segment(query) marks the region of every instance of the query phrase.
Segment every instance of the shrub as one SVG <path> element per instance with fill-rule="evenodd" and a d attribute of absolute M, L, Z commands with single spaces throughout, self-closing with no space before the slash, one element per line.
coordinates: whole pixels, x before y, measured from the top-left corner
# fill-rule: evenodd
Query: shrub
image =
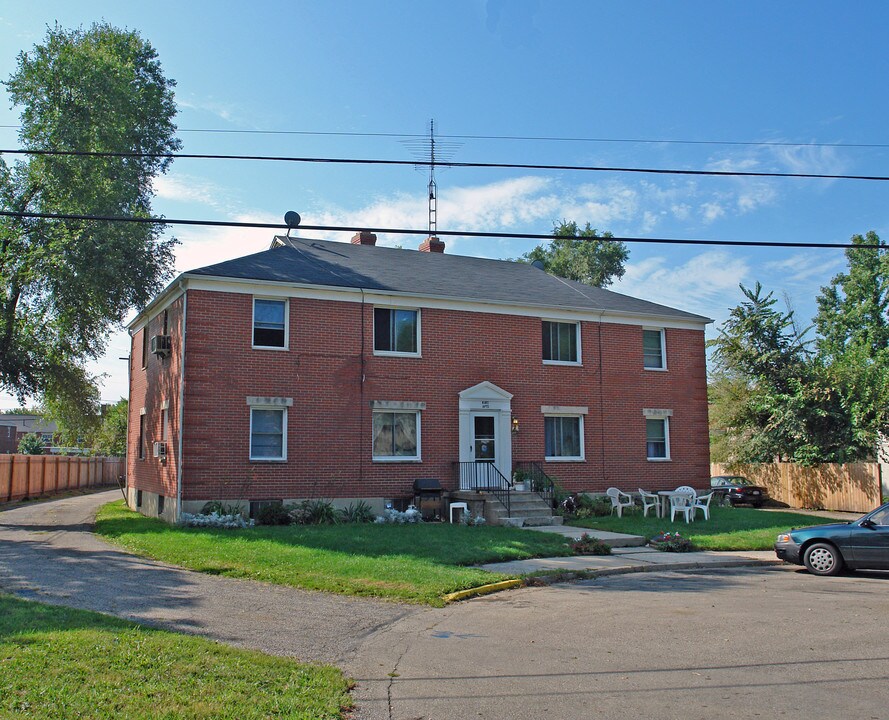
<path fill-rule="evenodd" d="M 664 552 L 691 552 L 696 550 L 696 548 L 689 539 L 681 536 L 679 532 L 673 533 L 666 532 L 658 535 L 650 540 L 649 545 L 655 549 Z"/>
<path fill-rule="evenodd" d="M 611 514 L 611 504 L 607 499 L 600 497 L 594 497 L 584 493 L 579 493 L 574 498 L 574 502 L 575 508 L 571 515 L 579 519 L 608 516 Z"/>
<path fill-rule="evenodd" d="M 182 512 L 180 518 L 180 524 L 189 527 L 208 527 L 226 529 L 233 529 L 252 528 L 254 525 L 254 519 L 246 520 L 240 513 L 226 514 L 220 514 L 215 512 L 207 513 L 193 514 Z"/>
<path fill-rule="evenodd" d="M 44 451 L 44 444 L 41 436 L 34 433 L 30 433 L 23 436 L 17 448 L 19 453 L 29 455 L 42 455 Z"/>
<path fill-rule="evenodd" d="M 286 509 L 282 503 L 270 503 L 259 508 L 256 514 L 256 523 L 259 525 L 288 525 L 293 521 L 288 509 Z"/>
<path fill-rule="evenodd" d="M 308 525 L 337 524 L 340 517 L 333 505 L 330 501 L 319 499 L 305 500 L 298 504 L 294 505 L 288 505 L 286 509 L 290 517 L 290 521 L 297 524 Z"/>
<path fill-rule="evenodd" d="M 472 526 L 480 526 L 486 524 L 486 519 L 481 515 L 477 514 L 473 516 L 468 510 L 464 510 L 461 521 L 463 525 Z"/>
<path fill-rule="evenodd" d="M 400 512 L 390 507 L 385 510 L 384 515 L 376 517 L 375 522 L 379 524 L 407 524 L 422 523 L 423 521 L 421 512 L 414 506 L 410 505 L 405 512 Z"/>
<path fill-rule="evenodd" d="M 351 503 L 346 507 L 339 510 L 341 522 L 348 523 L 366 523 L 373 522 L 375 517 L 369 504 L 362 500 L 360 500 L 353 505 Z"/>
<path fill-rule="evenodd" d="M 611 555 L 611 547 L 602 541 L 589 535 L 588 533 L 583 533 L 580 538 L 571 543 L 571 547 L 575 555 Z"/>

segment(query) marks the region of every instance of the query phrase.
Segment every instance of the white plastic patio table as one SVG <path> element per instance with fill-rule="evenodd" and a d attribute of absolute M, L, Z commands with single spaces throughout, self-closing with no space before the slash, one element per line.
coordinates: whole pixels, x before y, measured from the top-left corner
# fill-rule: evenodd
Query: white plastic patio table
<path fill-rule="evenodd" d="M 685 492 L 669 491 L 658 491 L 657 494 L 660 498 L 661 504 L 661 510 L 660 517 L 666 518 L 669 510 L 670 502 L 670 497 L 681 495 L 689 495 Z M 694 519 L 694 515 L 692 515 L 692 522 Z"/>

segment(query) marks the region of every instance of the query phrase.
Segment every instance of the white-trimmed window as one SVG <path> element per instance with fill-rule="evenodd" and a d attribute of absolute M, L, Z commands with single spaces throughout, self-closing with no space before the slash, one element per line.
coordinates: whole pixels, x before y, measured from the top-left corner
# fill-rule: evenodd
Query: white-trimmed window
<path fill-rule="evenodd" d="M 379 354 L 388 354 L 406 356 L 420 356 L 420 313 L 418 309 L 374 307 L 374 353 Z"/>
<path fill-rule="evenodd" d="M 579 461 L 584 459 L 583 415 L 546 415 L 544 419 L 545 441 L 545 458 L 547 462 L 558 461 Z"/>
<path fill-rule="evenodd" d="M 248 397 L 247 401 L 250 411 L 250 442 L 249 459 L 257 461 L 287 461 L 287 410 L 292 404 L 292 398 L 260 397 Z"/>
<path fill-rule="evenodd" d="M 252 344 L 254 348 L 288 349 L 288 321 L 289 309 L 287 300 L 255 297 L 253 301 L 253 333 Z"/>
<path fill-rule="evenodd" d="M 669 417 L 660 418 L 646 417 L 646 452 L 648 460 L 670 460 L 669 432 Z"/>
<path fill-rule="evenodd" d="M 544 363 L 557 363 L 580 364 L 579 340 L 580 330 L 579 323 L 542 320 L 542 356 Z"/>
<path fill-rule="evenodd" d="M 373 410 L 372 437 L 373 459 L 377 461 L 420 461 L 420 412 L 415 410 L 403 411 Z"/>
<path fill-rule="evenodd" d="M 665 334 L 663 329 L 643 329 L 643 365 L 645 369 L 660 370 L 666 370 Z"/>

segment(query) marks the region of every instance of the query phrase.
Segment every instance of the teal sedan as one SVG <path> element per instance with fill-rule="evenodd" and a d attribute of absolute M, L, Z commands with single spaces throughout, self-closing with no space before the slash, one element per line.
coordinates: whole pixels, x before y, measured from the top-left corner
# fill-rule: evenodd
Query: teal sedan
<path fill-rule="evenodd" d="M 852 522 L 822 525 L 796 529 L 779 535 L 775 544 L 775 550 L 778 558 L 794 564 L 804 565 L 810 573 L 828 576 L 839 574 L 844 567 L 852 570 L 863 569 L 889 570 L 889 502 L 857 520 Z"/>

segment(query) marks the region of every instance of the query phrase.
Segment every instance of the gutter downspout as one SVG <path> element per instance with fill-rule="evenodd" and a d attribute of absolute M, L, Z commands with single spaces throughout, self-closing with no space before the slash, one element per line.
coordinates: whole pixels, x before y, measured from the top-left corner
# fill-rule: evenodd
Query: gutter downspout
<path fill-rule="evenodd" d="M 128 492 L 129 486 L 130 438 L 130 429 L 131 427 L 130 416 L 132 408 L 132 372 L 133 350 L 133 334 L 128 330 L 128 335 L 130 339 L 130 346 L 127 358 L 128 368 L 127 424 L 125 449 L 124 458 L 124 475 L 125 503 L 129 509 L 134 510 L 137 508 L 129 506 L 129 497 Z"/>
<path fill-rule="evenodd" d="M 600 451 L 602 467 L 602 477 L 603 485 L 607 483 L 606 462 L 605 435 L 604 429 L 605 421 L 604 390 L 604 359 L 602 349 L 602 338 L 604 309 L 599 315 L 597 332 L 598 338 L 599 370 L 599 396 L 600 420 L 599 424 L 600 432 Z"/>
<path fill-rule="evenodd" d="M 366 371 L 365 348 L 365 292 L 363 288 L 359 288 L 361 295 L 360 314 L 361 312 L 360 331 L 361 335 L 360 350 L 360 375 L 359 398 L 359 431 L 360 435 L 359 442 L 359 447 L 363 447 L 365 427 L 365 409 L 364 404 Z M 361 451 L 359 454 L 359 483 L 362 488 L 364 485 L 364 455 Z"/>
<path fill-rule="evenodd" d="M 184 405 L 185 365 L 186 330 L 187 308 L 187 293 L 183 285 L 183 281 L 179 280 L 179 286 L 182 291 L 183 302 L 180 365 L 179 412 L 178 443 L 177 470 L 177 497 L 175 522 L 179 525 L 181 518 L 182 490 L 183 440 Z"/>

